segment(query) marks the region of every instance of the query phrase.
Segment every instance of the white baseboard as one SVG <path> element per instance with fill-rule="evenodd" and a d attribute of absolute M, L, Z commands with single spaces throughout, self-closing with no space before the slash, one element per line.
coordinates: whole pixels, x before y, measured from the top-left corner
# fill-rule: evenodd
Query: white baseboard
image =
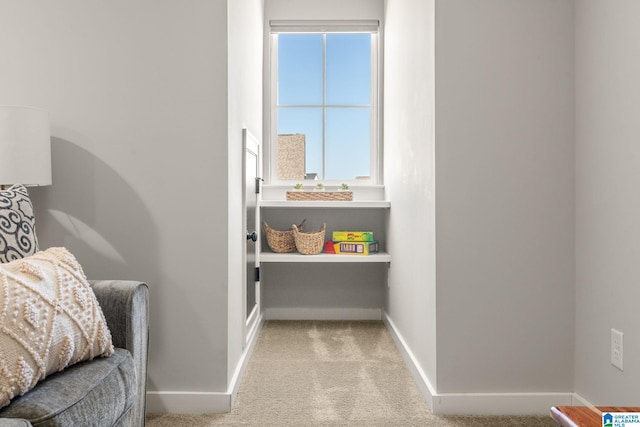
<path fill-rule="evenodd" d="M 146 409 L 147 413 L 183 413 L 187 414 L 210 413 L 220 413 L 229 412 L 231 408 L 231 393 L 223 392 L 200 392 L 178 391 L 147 391 L 147 402 Z"/>
<path fill-rule="evenodd" d="M 344 320 L 348 321 L 369 320 L 382 320 L 382 309 L 378 308 L 278 308 L 265 308 L 265 316 L 267 320 Z"/>
<path fill-rule="evenodd" d="M 262 311 L 255 323 L 255 327 L 251 330 L 247 331 L 247 344 L 242 354 L 230 383 L 229 388 L 231 396 L 230 406 L 227 412 L 231 410 L 235 404 L 237 395 L 240 385 L 245 373 L 252 354 L 258 340 L 264 321 L 264 314 Z"/>
<path fill-rule="evenodd" d="M 560 393 L 551 392 L 547 393 L 470 393 L 466 394 L 446 393 L 437 394 L 433 399 L 433 413 L 445 415 L 548 415 L 552 406 L 565 405 L 571 405 L 573 393 Z"/>
<path fill-rule="evenodd" d="M 574 393 L 572 397 L 572 404 L 570 405 L 577 406 L 596 406 L 591 403 L 576 393 Z"/>
<path fill-rule="evenodd" d="M 575 405 L 592 406 L 588 401 L 575 393 L 437 393 L 415 357 L 389 316 L 378 309 L 274 309 L 265 309 L 264 317 L 259 319 L 257 328 L 251 335 L 226 392 L 153 391 L 147 391 L 147 412 L 152 413 L 164 412 L 173 413 L 220 413 L 229 412 L 233 406 L 243 376 L 258 338 L 264 319 L 291 320 L 383 320 L 403 357 L 407 366 L 426 402 L 434 414 L 445 415 L 517 415 L 548 414 L 551 407 L 561 405 Z"/>
<path fill-rule="evenodd" d="M 179 391 L 148 391 L 146 395 L 147 401 L 146 409 L 147 413 L 177 413 L 190 414 L 213 413 L 227 413 L 233 408 L 241 382 L 247 367 L 264 321 L 265 316 L 261 315 L 257 322 L 257 327 L 248 335 L 248 342 L 238 362 L 236 369 L 226 392 L 201 392 Z"/>
<path fill-rule="evenodd" d="M 433 398 L 436 393 L 434 388 L 409 347 L 402 336 L 397 329 L 394 323 L 387 313 L 384 313 L 383 320 L 403 358 L 409 370 L 417 385 L 419 390 L 427 402 L 429 409 L 433 411 Z"/>
<path fill-rule="evenodd" d="M 572 405 L 577 395 L 571 392 L 563 393 L 552 392 L 546 393 L 438 393 L 429 380 L 404 339 L 387 313 L 383 313 L 383 319 L 405 361 L 409 370 L 432 412 L 439 415 L 547 415 L 552 406 L 565 405 Z"/>

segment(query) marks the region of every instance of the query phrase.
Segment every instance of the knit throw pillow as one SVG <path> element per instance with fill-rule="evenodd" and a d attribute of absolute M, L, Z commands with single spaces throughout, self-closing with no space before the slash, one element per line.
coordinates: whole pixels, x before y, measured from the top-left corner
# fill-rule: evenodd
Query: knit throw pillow
<path fill-rule="evenodd" d="M 64 248 L 51 248 L 29 257 L 0 265 L 0 407 L 8 405 L 13 397 L 24 394 L 48 375 L 83 360 L 90 360 L 97 356 L 110 356 L 113 352 L 111 336 L 101 309 L 81 267 L 73 255 Z"/>
<path fill-rule="evenodd" d="M 3 263 L 22 258 L 32 255 L 38 251 L 38 244 L 35 232 L 35 222 L 32 203 L 31 202 L 26 188 L 22 185 L 15 185 L 7 190 L 0 190 L 0 262 Z"/>

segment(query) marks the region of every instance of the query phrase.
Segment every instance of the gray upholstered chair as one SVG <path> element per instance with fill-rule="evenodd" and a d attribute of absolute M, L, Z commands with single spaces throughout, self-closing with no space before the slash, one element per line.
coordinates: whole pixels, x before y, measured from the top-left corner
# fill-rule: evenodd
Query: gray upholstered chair
<path fill-rule="evenodd" d="M 0 409 L 0 426 L 112 426 L 145 426 L 146 380 L 149 318 L 148 303 L 149 293 L 147 285 L 141 282 L 112 280 L 114 281 L 92 281 L 91 285 L 107 321 L 116 351 L 109 357 L 79 363 L 46 378 L 23 396 L 13 399 L 9 406 Z"/>

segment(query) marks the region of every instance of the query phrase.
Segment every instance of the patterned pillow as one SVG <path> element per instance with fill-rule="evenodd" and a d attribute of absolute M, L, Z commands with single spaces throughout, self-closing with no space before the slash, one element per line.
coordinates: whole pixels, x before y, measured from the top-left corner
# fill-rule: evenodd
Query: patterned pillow
<path fill-rule="evenodd" d="M 48 375 L 83 360 L 90 360 L 97 356 L 110 356 L 113 352 L 111 336 L 101 309 L 81 267 L 73 255 L 64 248 L 51 248 L 29 257 L 0 265 L 0 407 L 8 405 L 13 397 L 24 394 Z"/>
<path fill-rule="evenodd" d="M 7 190 L 0 190 L 0 263 L 8 262 L 35 254 L 38 250 L 38 244 L 35 229 L 35 222 L 32 203 L 31 202 L 26 188 L 22 185 L 15 185 Z"/>

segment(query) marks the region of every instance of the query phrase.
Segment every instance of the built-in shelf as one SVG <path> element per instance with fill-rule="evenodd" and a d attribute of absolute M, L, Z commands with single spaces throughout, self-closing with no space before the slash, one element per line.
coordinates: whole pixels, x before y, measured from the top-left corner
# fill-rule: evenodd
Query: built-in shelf
<path fill-rule="evenodd" d="M 390 254 L 383 252 L 377 254 L 365 255 L 349 255 L 329 254 L 323 253 L 315 255 L 303 255 L 299 253 L 285 253 L 261 252 L 259 258 L 261 263 L 388 263 L 392 260 Z M 389 201 L 381 200 L 337 201 L 298 201 L 276 200 L 262 200 L 258 203 L 260 208 L 315 209 L 323 208 L 330 209 L 389 209 L 391 205 Z"/>
<path fill-rule="evenodd" d="M 263 252 L 260 255 L 260 262 L 263 263 L 346 263 L 383 263 L 391 261 L 391 256 L 387 253 L 382 253 L 367 255 L 349 255 L 327 254 L 323 253 L 315 255 L 304 255 L 297 253 L 285 253 Z"/>
<path fill-rule="evenodd" d="M 381 201 L 297 201 L 275 200 L 261 200 L 259 203 L 260 207 L 267 208 L 332 208 L 330 209 L 339 208 L 390 208 L 391 205 L 389 201 L 379 200 Z"/>

